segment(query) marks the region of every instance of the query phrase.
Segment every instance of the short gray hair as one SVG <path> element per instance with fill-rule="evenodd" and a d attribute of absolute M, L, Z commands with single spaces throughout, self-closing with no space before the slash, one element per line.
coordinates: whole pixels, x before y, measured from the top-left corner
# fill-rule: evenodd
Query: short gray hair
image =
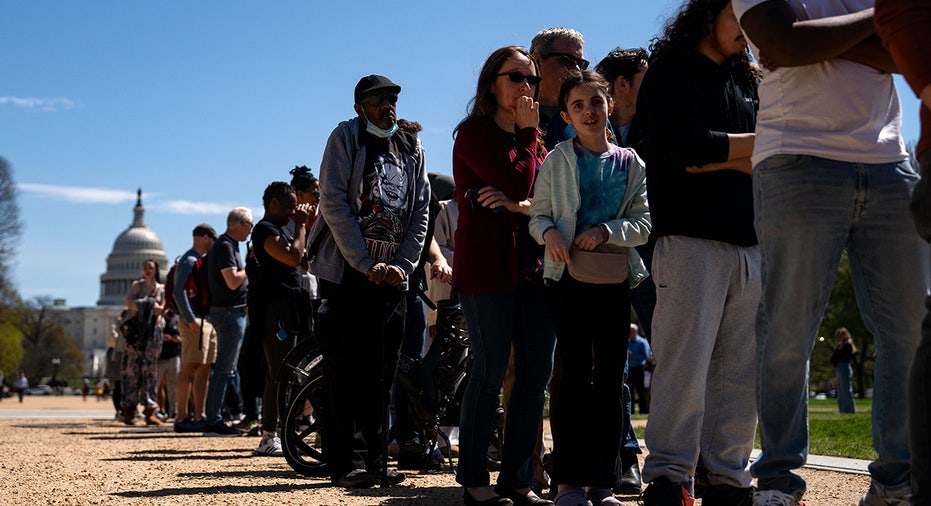
<path fill-rule="evenodd" d="M 529 52 L 533 56 L 540 56 L 548 54 L 551 50 L 554 43 L 557 39 L 566 38 L 577 42 L 580 44 L 585 44 L 581 33 L 574 29 L 562 27 L 554 27 L 542 30 L 535 35 L 532 41 Z"/>
<path fill-rule="evenodd" d="M 250 208 L 242 207 L 237 207 L 229 212 L 227 219 L 227 226 L 230 227 L 243 223 L 253 223 L 253 214 Z"/>

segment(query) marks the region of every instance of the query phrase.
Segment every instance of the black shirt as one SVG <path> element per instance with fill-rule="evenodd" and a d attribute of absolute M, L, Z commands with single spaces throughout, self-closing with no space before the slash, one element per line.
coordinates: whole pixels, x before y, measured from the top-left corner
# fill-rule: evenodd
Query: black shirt
<path fill-rule="evenodd" d="M 252 235 L 257 266 L 259 283 L 259 292 L 265 296 L 288 296 L 301 288 L 299 266 L 291 267 L 276 260 L 264 249 L 265 242 L 270 237 L 280 236 L 288 244 L 293 243 L 293 236 L 284 229 L 268 221 L 262 218 L 253 228 Z"/>
<path fill-rule="evenodd" d="M 211 297 L 211 305 L 218 307 L 237 307 L 246 305 L 247 285 L 249 281 L 244 281 L 236 290 L 230 290 L 223 276 L 222 270 L 233 267 L 240 269 L 244 266 L 239 250 L 239 243 L 226 234 L 222 234 L 215 242 L 208 254 L 208 280 Z"/>
<path fill-rule="evenodd" d="M 734 170 L 722 170 L 700 174 L 691 174 L 685 171 L 686 167 L 726 161 L 729 148 L 728 133 L 754 133 L 758 102 L 756 80 L 741 75 L 733 63 L 718 64 L 700 53 L 695 52 L 684 56 L 659 59 L 649 65 L 639 92 L 637 111 L 645 152 L 648 196 L 652 221 L 652 236 L 681 235 L 724 242 L 740 246 L 751 246 L 757 243 L 753 222 L 752 184 L 750 175 Z"/>

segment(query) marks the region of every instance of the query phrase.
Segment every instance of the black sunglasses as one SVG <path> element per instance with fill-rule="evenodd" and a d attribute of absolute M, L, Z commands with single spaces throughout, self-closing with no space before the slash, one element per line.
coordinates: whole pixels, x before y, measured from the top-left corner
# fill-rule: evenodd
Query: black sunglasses
<path fill-rule="evenodd" d="M 501 73 L 496 75 L 496 77 L 507 76 L 511 82 L 518 83 L 522 83 L 526 80 L 530 86 L 536 86 L 540 84 L 541 80 L 540 76 L 526 75 L 523 74 L 518 71 L 509 71 L 511 72 Z"/>
<path fill-rule="evenodd" d="M 560 58 L 560 64 L 564 67 L 570 67 L 577 66 L 581 70 L 586 70 L 589 65 L 589 61 L 583 58 L 577 58 L 572 55 L 565 53 L 550 53 L 546 55 L 546 57 L 557 56 Z"/>
<path fill-rule="evenodd" d="M 372 106 L 379 106 L 383 101 L 387 101 L 389 104 L 394 105 L 398 102 L 398 93 L 385 93 L 383 94 L 372 94 L 365 97 L 360 103 L 365 104 Z"/>

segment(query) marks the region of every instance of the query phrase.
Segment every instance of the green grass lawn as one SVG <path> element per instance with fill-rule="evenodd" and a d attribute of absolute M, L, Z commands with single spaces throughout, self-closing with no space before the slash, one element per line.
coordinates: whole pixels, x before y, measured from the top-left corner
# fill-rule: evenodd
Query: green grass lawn
<path fill-rule="evenodd" d="M 876 454 L 872 447 L 870 414 L 871 410 L 871 399 L 856 399 L 857 413 L 852 415 L 842 415 L 838 413 L 836 399 L 821 400 L 809 399 L 809 410 L 810 454 L 872 460 L 876 458 Z M 636 428 L 637 437 L 643 439 L 643 428 Z M 642 415 L 632 415 L 634 420 L 648 418 Z M 759 435 L 756 436 L 755 447 L 759 449 Z"/>

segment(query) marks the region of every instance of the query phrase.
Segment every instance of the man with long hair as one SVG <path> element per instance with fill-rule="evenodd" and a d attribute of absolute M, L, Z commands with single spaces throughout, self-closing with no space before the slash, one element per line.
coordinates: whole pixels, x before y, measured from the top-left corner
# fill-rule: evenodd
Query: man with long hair
<path fill-rule="evenodd" d="M 754 322 L 760 294 L 760 255 L 754 231 L 749 157 L 753 148 L 757 98 L 757 79 L 729 0 L 689 0 L 666 26 L 663 35 L 652 41 L 649 67 L 641 85 L 637 108 L 638 123 L 642 121 L 647 170 L 648 191 L 656 243 L 652 266 L 657 291 L 651 341 L 657 365 L 653 378 L 651 412 L 645 436 L 649 452 L 641 476 L 650 484 L 643 494 L 645 506 L 692 505 L 691 481 L 700 453 L 708 473 L 708 485 L 701 500 L 704 506 L 751 504 L 751 477 L 747 468 L 755 431 L 754 369 Z"/>

